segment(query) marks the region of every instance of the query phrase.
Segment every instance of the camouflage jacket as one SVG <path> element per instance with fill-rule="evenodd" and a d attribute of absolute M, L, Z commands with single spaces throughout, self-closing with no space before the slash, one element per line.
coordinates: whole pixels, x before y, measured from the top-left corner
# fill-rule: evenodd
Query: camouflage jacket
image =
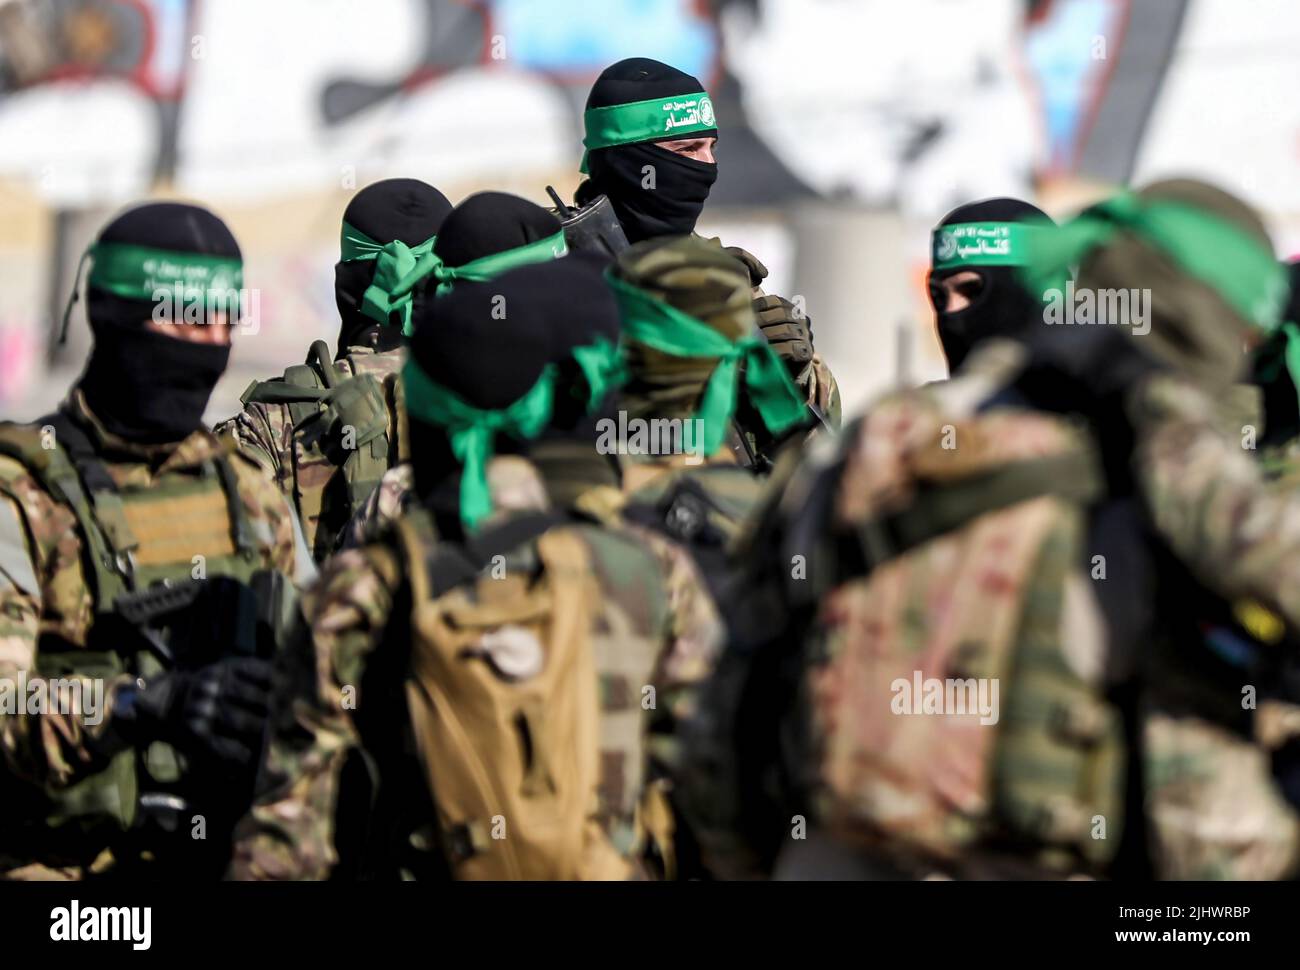
<path fill-rule="evenodd" d="M 1253 596 L 1295 628 L 1300 628 L 1300 507 L 1289 477 L 1282 475 L 1271 484 L 1241 437 L 1224 434 L 1218 404 L 1194 386 L 1171 376 L 1161 375 L 1146 382 L 1133 397 L 1132 408 L 1139 433 L 1134 465 L 1156 528 L 1205 585 L 1227 597 Z"/>
<path fill-rule="evenodd" d="M 10 456 L 0 456 L 0 682 L 11 684 L 23 677 L 30 686 L 43 672 L 42 645 L 56 640 L 64 657 L 74 656 L 65 682 L 95 687 L 76 667 L 75 650 L 87 648 L 95 618 L 94 603 L 86 570 L 87 546 L 72 510 L 56 501 L 25 466 Z M 121 493 L 159 495 L 158 502 L 144 501 L 152 527 L 142 535 L 134 556 L 143 568 L 151 563 L 178 561 L 189 575 L 193 548 L 185 543 L 209 526 L 181 501 L 168 502 L 164 497 L 173 486 L 180 490 L 204 472 L 210 458 L 228 452 L 211 433 L 199 430 L 175 445 L 142 446 L 120 439 L 103 428 L 89 412 L 79 391 L 74 391 L 64 406 L 89 433 L 104 455 L 104 466 Z M 113 687 L 133 676 L 127 672 L 103 684 L 103 709 L 93 717 L 52 707 L 44 714 L 0 713 L 0 771 L 11 779 L 50 790 L 65 789 L 98 770 L 102 763 L 91 751 L 91 741 L 111 726 Z M 231 452 L 231 464 L 262 567 L 281 571 L 302 586 L 316 575 L 293 513 L 258 465 Z M 32 424 L 21 429 L 40 442 L 44 429 Z M 21 860 L 0 860 L 6 869 L 21 864 Z"/>
<path fill-rule="evenodd" d="M 1269 655 L 1294 647 L 1300 616 L 1300 509 L 1293 447 L 1284 444 L 1257 455 L 1254 434 L 1259 420 L 1237 408 L 1225 414 L 1224 403 L 1175 376 L 1161 374 L 1142 384 L 1132 395 L 1131 408 L 1138 431 L 1135 466 L 1153 526 L 1204 587 L 1229 602 L 1236 627 Z M 1279 696 L 1260 680 L 1263 671 L 1223 664 L 1213 669 L 1233 697 L 1237 715 L 1226 720 L 1199 713 L 1196 692 L 1186 690 L 1190 664 L 1185 660 L 1151 688 L 1143 722 L 1153 856 L 1160 875 L 1170 878 L 1273 879 L 1291 877 L 1300 869 L 1300 815 L 1283 797 L 1271 770 L 1270 753 L 1300 735 L 1300 698 Z M 1243 697 L 1248 691 L 1256 703 L 1249 709 Z"/>
<path fill-rule="evenodd" d="M 309 547 L 319 562 L 335 548 L 337 536 L 354 511 L 339 455 L 332 456 L 319 443 L 305 440 L 302 433 L 296 434 L 290 404 L 271 401 L 249 401 L 239 414 L 216 425 L 215 434 L 232 439 L 240 451 L 263 465 L 299 514 Z M 403 446 L 399 373 L 406 356 L 403 348 L 381 352 L 366 347 L 354 346 L 332 364 L 341 377 L 369 374 L 379 381 L 387 412 L 382 447 L 384 468 L 395 463 Z"/>
<path fill-rule="evenodd" d="M 315 657 L 302 663 L 291 698 L 286 698 L 274 733 L 267 766 L 270 785 L 237 831 L 235 859 L 230 874 L 235 879 L 317 879 L 327 877 L 338 862 L 333 820 L 344 791 L 343 767 L 371 742 L 357 727 L 369 713 L 361 685 L 375 682 L 366 675 L 406 645 L 389 635 L 395 611 L 411 609 L 400 556 L 390 536 L 360 548 L 348 549 L 331 559 L 305 605 Z M 674 763 L 673 725 L 691 711 L 695 686 L 704 679 L 720 642 L 721 630 L 716 611 L 689 558 L 672 544 L 632 527 L 616 525 L 578 527 L 590 534 L 596 574 L 605 594 L 603 622 L 620 631 L 661 644 L 654 680 L 659 703 L 651 725 L 650 756 L 665 771 Z M 546 488 L 530 463 L 517 457 L 496 457 L 490 462 L 489 480 L 494 510 L 483 529 L 522 513 L 547 510 Z M 606 711 L 632 701 L 619 690 L 606 693 Z M 402 668 L 388 667 L 400 678 Z"/>

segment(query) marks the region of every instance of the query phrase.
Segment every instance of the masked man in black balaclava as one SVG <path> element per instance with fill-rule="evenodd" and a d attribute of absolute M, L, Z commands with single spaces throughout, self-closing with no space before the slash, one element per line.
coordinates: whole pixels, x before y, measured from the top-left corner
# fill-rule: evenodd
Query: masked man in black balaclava
<path fill-rule="evenodd" d="M 583 170 L 589 177 L 574 194 L 580 212 L 566 214 L 566 228 L 574 251 L 586 249 L 586 237 L 574 227 L 584 224 L 605 197 L 628 244 L 660 236 L 692 234 L 719 169 L 713 154 L 719 136 L 712 101 L 698 78 L 649 58 L 629 58 L 610 66 L 597 78 L 586 103 Z M 835 427 L 840 423 L 840 399 L 833 376 L 814 349 L 811 323 L 804 307 L 778 296 L 764 294 L 760 286 L 769 271 L 755 256 L 735 246 L 727 250 L 747 266 L 753 288 L 754 307 L 761 329 L 801 389 L 816 416 Z M 596 247 L 608 258 L 616 257 L 620 242 Z"/>
<path fill-rule="evenodd" d="M 432 253 L 439 259 L 426 287 L 439 300 L 447 297 L 465 284 L 488 281 L 517 268 L 567 258 L 568 248 L 561 225 L 554 214 L 527 200 L 508 193 L 489 191 L 468 196 L 449 213 L 440 231 Z M 412 472 L 409 462 L 404 461 L 388 469 L 378 485 L 354 511 L 351 520 L 338 535 L 338 546 L 345 549 L 374 540 L 405 507 L 412 492 Z M 498 381 L 495 369 L 509 366 L 508 351 L 480 362 L 484 370 L 474 376 L 488 384 Z"/>
<path fill-rule="evenodd" d="M 1009 198 L 996 198 L 964 205 L 950 212 L 933 232 L 931 272 L 928 283 L 929 295 L 936 312 L 937 331 L 950 372 L 957 372 L 972 346 L 983 338 L 996 335 L 1015 336 L 1033 321 L 1042 322 L 1042 302 L 1026 291 L 1021 281 L 1020 268 L 1027 264 L 1032 247 L 1032 232 L 1056 225 L 1044 212 L 1029 203 Z"/>
<path fill-rule="evenodd" d="M 253 383 L 241 398 L 244 410 L 215 429 L 267 469 L 298 511 L 309 544 L 318 560 L 328 554 L 349 518 L 389 468 L 407 453 L 398 418 L 397 375 L 405 359 L 403 340 L 415 305 L 429 288 L 441 263 L 434 250 L 436 237 L 452 206 L 436 188 L 415 179 L 389 179 L 367 186 L 352 199 L 343 215 L 340 259 L 335 268 L 335 288 L 340 324 L 337 352 L 331 355 L 323 340 L 312 344 L 305 364 L 288 368 L 282 377 Z"/>
<path fill-rule="evenodd" d="M 246 300 L 240 249 L 225 223 L 204 208 L 174 203 L 141 205 L 109 223 L 89 250 L 88 316 L 94 339 L 86 369 L 59 411 L 27 425 L 0 425 L 0 658 L 0 678 L 58 676 L 50 710 L 0 713 L 0 778 L 6 793 L 0 835 L 0 875 L 68 878 L 68 872 L 150 873 L 195 878 L 221 873 L 233 821 L 248 807 L 270 701 L 271 664 L 280 633 L 257 623 L 256 590 L 307 583 L 315 574 L 292 511 L 257 465 L 229 452 L 201 423 L 210 394 L 223 373 Z M 196 814 L 204 817 L 204 838 L 191 837 Z"/>

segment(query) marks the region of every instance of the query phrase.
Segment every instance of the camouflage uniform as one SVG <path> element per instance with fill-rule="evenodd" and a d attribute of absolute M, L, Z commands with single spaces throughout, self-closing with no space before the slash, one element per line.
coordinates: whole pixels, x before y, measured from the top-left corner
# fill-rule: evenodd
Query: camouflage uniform
<path fill-rule="evenodd" d="M 1282 474 L 1270 485 L 1244 445 L 1239 427 L 1225 428 L 1220 404 L 1190 383 L 1170 375 L 1158 375 L 1141 386 L 1132 403 L 1140 434 L 1134 462 L 1156 529 L 1205 586 L 1232 602 L 1235 619 L 1266 652 L 1294 649 L 1294 641 L 1283 637 L 1300 622 L 1300 598 L 1296 594 L 1300 509 L 1293 500 L 1293 480 Z M 1157 834 L 1197 849 L 1191 863 L 1178 871 L 1188 878 L 1276 878 L 1294 873 L 1300 864 L 1300 822 L 1295 809 L 1284 801 L 1270 772 L 1269 754 L 1300 732 L 1294 699 L 1270 697 L 1256 670 L 1245 668 L 1225 673 L 1243 727 L 1231 732 L 1209 721 L 1157 712 L 1149 727 L 1153 792 L 1160 795 Z M 1248 687 L 1260 694 L 1253 719 L 1245 719 L 1243 695 Z"/>
<path fill-rule="evenodd" d="M 396 612 L 411 609 L 400 558 L 390 534 L 379 542 L 342 552 L 331 560 L 305 604 L 316 657 L 299 672 L 298 692 L 277 727 L 267 765 L 274 784 L 241 825 L 231 875 L 238 879 L 319 879 L 329 875 L 339 861 L 334 824 L 339 804 L 349 796 L 344 771 L 349 759 L 377 743 L 371 725 L 379 705 L 358 689 L 382 692 L 387 688 L 367 672 L 383 667 L 401 677 L 391 658 L 404 647 L 394 639 Z M 716 612 L 688 557 L 665 540 L 622 524 L 574 524 L 592 552 L 595 573 L 604 594 L 602 624 L 624 645 L 633 640 L 658 644 L 658 663 L 650 680 L 660 701 L 646 728 L 652 733 L 650 752 L 658 773 L 666 772 L 676 760 L 671 736 L 674 724 L 691 710 L 694 686 L 704 678 L 721 636 Z M 484 529 L 522 513 L 548 509 L 547 489 L 533 465 L 517 456 L 491 459 L 488 476 L 494 510 Z M 638 706 L 639 684 L 603 684 L 604 710 L 609 713 Z M 430 844 L 399 822 L 403 871 Z M 627 770 L 610 751 L 603 760 L 602 789 L 620 790 Z M 527 548 L 508 554 L 507 565 L 528 562 Z M 428 818 L 409 819 L 418 826 Z"/>
<path fill-rule="evenodd" d="M 86 540 L 71 509 L 55 499 L 17 458 L 0 454 L 0 678 L 10 681 L 26 672 L 33 678 L 51 671 L 85 683 L 99 667 L 78 661 L 80 651 L 89 659 L 90 638 L 96 619 Z M 198 430 L 176 445 L 137 445 L 109 433 L 91 416 L 79 391 L 74 391 L 64 407 L 89 434 L 123 500 L 127 524 L 140 541 L 133 554 L 137 573 L 190 577 L 196 551 L 215 563 L 235 551 L 230 535 L 214 540 L 214 515 L 224 522 L 227 514 L 219 490 L 195 496 L 195 483 L 211 479 L 212 462 L 229 453 L 211 433 Z M 4 770 L 13 780 L 43 791 L 63 793 L 106 767 L 92 742 L 112 727 L 112 688 L 136 677 L 129 667 L 104 679 L 105 715 L 97 725 L 78 714 L 0 714 L 0 750 Z M 252 565 L 281 572 L 303 584 L 315 575 L 293 512 L 255 463 L 230 453 L 238 496 L 252 529 Z M 11 878 L 76 878 L 85 875 L 100 849 L 109 850 L 108 841 L 83 840 L 75 851 L 57 841 L 39 848 L 30 833 L 0 849 L 0 866 Z M 36 424 L 9 429 L 39 449 L 47 432 Z M 105 850 L 95 868 L 111 864 L 111 855 Z M 15 819 L 5 825 L 14 835 L 21 820 Z M 211 495 L 215 508 L 202 500 Z"/>
<path fill-rule="evenodd" d="M 290 403 L 258 398 L 258 390 L 280 382 L 254 382 L 245 395 L 244 410 L 216 426 L 217 435 L 230 438 L 241 452 L 261 463 L 299 514 L 309 547 L 319 562 L 335 548 L 338 535 L 344 529 L 360 496 L 367 495 L 385 469 L 399 461 L 405 445 L 401 431 L 399 374 L 406 355 L 403 348 L 381 351 L 363 346 L 350 346 L 333 365 L 340 381 L 363 375 L 373 379 L 384 411 L 382 432 L 353 443 L 359 454 L 352 461 L 366 460 L 373 470 L 362 472 L 356 481 L 351 481 L 344 461 L 352 455 L 333 453 L 338 444 L 329 445 L 302 431 L 295 432 L 294 408 Z M 286 382 L 293 371 L 305 371 L 306 365 L 286 373 Z M 347 429 L 328 428 L 334 436 Z"/>

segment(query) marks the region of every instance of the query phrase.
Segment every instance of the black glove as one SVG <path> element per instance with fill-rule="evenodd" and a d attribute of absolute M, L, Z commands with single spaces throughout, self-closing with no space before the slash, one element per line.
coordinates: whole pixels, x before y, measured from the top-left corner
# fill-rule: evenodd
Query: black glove
<path fill-rule="evenodd" d="M 160 739 L 197 758 L 217 761 L 234 768 L 249 767 L 258 754 L 265 724 L 272 705 L 272 666 L 268 661 L 247 657 L 226 659 L 192 671 L 174 670 L 118 695 L 114 721 L 121 735 L 138 747 Z"/>

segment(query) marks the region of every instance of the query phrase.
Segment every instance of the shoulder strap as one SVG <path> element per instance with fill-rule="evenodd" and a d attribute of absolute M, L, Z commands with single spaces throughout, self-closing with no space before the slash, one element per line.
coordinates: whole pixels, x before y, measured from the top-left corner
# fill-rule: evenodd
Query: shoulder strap
<path fill-rule="evenodd" d="M 900 555 L 936 537 L 951 532 L 977 517 L 1048 494 L 1077 504 L 1092 504 L 1105 494 L 1105 481 L 1094 457 L 1080 450 L 1055 455 L 1012 462 L 993 471 L 956 482 L 921 489 L 908 507 L 897 513 L 866 522 L 839 538 L 840 572 L 837 581 L 869 573 L 874 566 Z"/>
<path fill-rule="evenodd" d="M 437 541 L 431 514 L 426 509 L 416 508 L 401 517 L 396 524 L 396 533 L 403 551 L 415 603 L 426 602 L 475 577 L 492 558 L 532 541 L 553 527 L 575 521 L 573 517 L 564 513 L 552 512 L 520 515 L 493 526 L 463 542 Z"/>
<path fill-rule="evenodd" d="M 94 583 L 94 593 L 100 609 L 109 609 L 115 597 L 133 587 L 132 554 L 137 545 L 125 518 L 115 484 L 99 459 L 88 436 L 65 414 L 57 413 L 39 420 L 36 425 L 53 429 L 54 439 L 50 448 L 28 428 L 10 424 L 0 426 L 0 451 L 18 460 L 53 498 L 73 512 L 83 539 L 84 565 L 87 579 Z"/>

